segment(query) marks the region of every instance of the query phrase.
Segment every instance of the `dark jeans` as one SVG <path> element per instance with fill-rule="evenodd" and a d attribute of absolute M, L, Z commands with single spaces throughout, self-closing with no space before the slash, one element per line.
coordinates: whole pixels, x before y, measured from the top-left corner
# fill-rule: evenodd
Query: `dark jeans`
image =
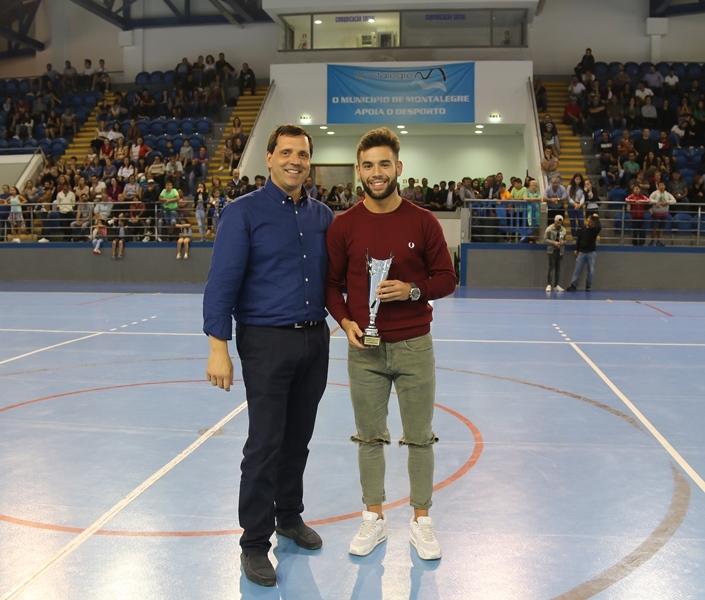
<path fill-rule="evenodd" d="M 250 554 L 266 554 L 271 546 L 269 539 L 277 525 L 283 528 L 294 527 L 302 522 L 303 502 L 303 475 L 309 451 L 308 444 L 313 433 L 318 404 L 326 387 L 328 367 L 330 332 L 326 323 L 303 329 L 291 329 L 245 325 L 238 323 L 236 327 L 236 343 L 241 362 L 248 404 L 249 426 L 248 437 L 243 450 L 239 503 L 239 522 L 244 531 L 240 541 L 243 552 Z"/>
<path fill-rule="evenodd" d="M 558 249 L 554 249 L 554 252 L 548 254 L 548 262 L 547 285 L 553 285 L 554 287 L 559 285 L 560 275 L 560 270 L 562 259 L 562 255 Z M 553 283 L 552 280 L 552 274 L 553 276 Z"/>

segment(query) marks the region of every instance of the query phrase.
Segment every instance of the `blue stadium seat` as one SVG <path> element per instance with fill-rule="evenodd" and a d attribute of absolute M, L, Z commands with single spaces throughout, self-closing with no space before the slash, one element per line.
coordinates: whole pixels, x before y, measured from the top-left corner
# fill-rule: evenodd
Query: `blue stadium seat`
<path fill-rule="evenodd" d="M 166 134 L 171 135 L 176 135 L 181 132 L 181 120 L 176 118 L 172 118 L 167 120 L 165 124 L 165 130 Z"/>
<path fill-rule="evenodd" d="M 619 187 L 615 187 L 608 191 L 607 201 L 612 210 L 620 210 L 623 208 L 627 195 L 627 191 Z"/>
<path fill-rule="evenodd" d="M 639 64 L 631 61 L 624 64 L 624 70 L 633 80 L 637 80 L 639 76 Z M 634 87 L 636 87 L 636 83 L 634 83 Z"/>
<path fill-rule="evenodd" d="M 656 64 L 656 70 L 664 76 L 664 77 L 669 74 L 670 68 L 670 64 L 662 61 Z"/>
<path fill-rule="evenodd" d="M 197 135 L 193 135 L 188 137 L 190 144 L 193 148 L 194 153 L 198 152 L 198 151 L 203 144 L 203 140 L 201 136 Z"/>
<path fill-rule="evenodd" d="M 608 71 L 608 67 L 607 63 L 602 61 L 595 62 L 595 71 L 594 75 L 597 80 L 603 83 L 607 78 Z"/>
<path fill-rule="evenodd" d="M 164 74 L 163 83 L 169 86 L 173 85 L 175 81 L 175 71 L 173 70 L 169 70 L 164 72 Z"/>
<path fill-rule="evenodd" d="M 162 153 L 165 153 L 167 148 L 167 144 L 172 138 L 168 135 L 161 135 L 157 137 L 156 144 L 156 150 Z"/>
<path fill-rule="evenodd" d="M 36 148 L 38 144 L 38 143 L 37 139 L 33 138 L 28 138 L 22 143 L 23 147 L 28 148 Z"/>
<path fill-rule="evenodd" d="M 688 166 L 691 168 L 695 168 L 702 163 L 702 158 L 705 154 L 705 149 L 699 148 L 695 148 L 690 150 L 688 154 L 688 162 L 689 162 Z"/>
<path fill-rule="evenodd" d="M 9 96 L 15 96 L 18 92 L 18 83 L 19 83 L 17 79 L 6 80 L 5 89 L 5 94 Z"/>
<path fill-rule="evenodd" d="M 675 148 L 672 153 L 672 156 L 678 169 L 687 168 L 689 160 L 689 150 L 682 148 Z"/>
<path fill-rule="evenodd" d="M 696 79 L 697 80 L 701 78 L 702 74 L 702 70 L 700 64 L 695 62 L 691 62 L 686 65 L 686 77 L 691 80 Z"/>
<path fill-rule="evenodd" d="M 54 141 L 51 146 L 51 154 L 55 156 L 59 156 L 63 154 L 65 150 L 65 148 L 61 142 L 59 141 Z"/>
<path fill-rule="evenodd" d="M 140 87 L 148 85 L 150 80 L 150 73 L 145 71 L 138 73 L 135 79 L 135 84 Z"/>
<path fill-rule="evenodd" d="M 189 136 L 196 132 L 195 121 L 191 118 L 184 118 L 181 122 L 181 132 L 185 135 Z"/>
<path fill-rule="evenodd" d="M 686 67 L 684 63 L 680 62 L 675 62 L 671 64 L 671 68 L 673 68 L 675 75 L 682 81 L 686 76 Z"/>
<path fill-rule="evenodd" d="M 162 71 L 157 70 L 157 71 L 152 72 L 149 76 L 149 83 L 152 85 L 162 85 L 164 75 Z"/>
<path fill-rule="evenodd" d="M 149 119 L 139 119 L 136 123 L 140 130 L 141 136 L 143 137 L 149 133 L 149 130 L 151 122 Z"/>
<path fill-rule="evenodd" d="M 149 134 L 148 134 L 143 137 L 143 142 L 148 146 L 153 149 L 156 147 L 157 140 L 156 136 Z"/>
<path fill-rule="evenodd" d="M 175 149 L 178 153 L 182 146 L 183 146 L 185 137 L 181 134 L 173 135 L 172 142 Z"/>
<path fill-rule="evenodd" d="M 672 225 L 672 230 L 677 236 L 690 237 L 693 232 L 693 217 L 686 213 L 676 213 L 673 218 Z"/>
<path fill-rule="evenodd" d="M 151 121 L 149 133 L 157 137 L 164 134 L 165 128 L 165 119 L 155 119 Z"/>
<path fill-rule="evenodd" d="M 688 186 L 692 186 L 696 173 L 694 169 L 688 168 L 681 168 L 680 170 L 681 176 L 686 182 Z"/>
<path fill-rule="evenodd" d="M 617 236 L 623 231 L 625 235 L 631 235 L 632 224 L 631 221 L 631 216 L 630 212 L 626 211 L 619 211 L 614 214 L 613 221 L 613 228 Z"/>
<path fill-rule="evenodd" d="M 621 62 L 610 62 L 608 66 L 608 72 L 607 74 L 609 78 L 613 78 L 617 75 L 620 63 Z"/>
<path fill-rule="evenodd" d="M 3 139 L 0 138 L 0 148 L 4 149 L 8 148 L 9 145 L 7 140 Z"/>
<path fill-rule="evenodd" d="M 205 135 L 211 133 L 212 129 L 212 119 L 209 117 L 201 117 L 196 123 L 196 129 L 199 134 Z"/>
<path fill-rule="evenodd" d="M 644 75 L 649 72 L 650 68 L 655 65 L 654 64 L 650 62 L 642 62 L 639 66 L 639 80 L 643 79 Z"/>

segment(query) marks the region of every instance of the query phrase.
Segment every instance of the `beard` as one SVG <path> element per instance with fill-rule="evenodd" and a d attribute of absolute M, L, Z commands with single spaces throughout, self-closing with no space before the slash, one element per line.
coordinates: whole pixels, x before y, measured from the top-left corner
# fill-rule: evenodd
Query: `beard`
<path fill-rule="evenodd" d="M 373 191 L 368 185 L 366 181 L 361 181 L 363 189 L 367 195 L 371 198 L 375 200 L 383 200 L 387 198 L 393 194 L 397 189 L 397 178 L 395 177 L 394 179 L 390 180 L 389 184 L 382 191 L 378 192 Z"/>

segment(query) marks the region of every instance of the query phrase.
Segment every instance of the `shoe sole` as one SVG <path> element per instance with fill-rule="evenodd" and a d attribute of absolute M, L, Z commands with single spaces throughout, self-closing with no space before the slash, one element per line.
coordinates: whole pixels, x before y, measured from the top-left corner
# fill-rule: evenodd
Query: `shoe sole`
<path fill-rule="evenodd" d="M 372 553 L 376 547 L 387 539 L 386 533 L 382 538 L 378 540 L 375 544 L 369 551 L 365 552 L 359 551 L 351 546 L 348 553 L 356 556 L 366 556 Z"/>
<path fill-rule="evenodd" d="M 427 553 L 422 549 L 418 547 L 417 542 L 415 538 L 411 537 L 410 542 L 415 548 L 420 559 L 425 560 L 437 560 L 442 557 L 442 553 L 440 552 L 436 555 Z"/>
<path fill-rule="evenodd" d="M 253 583 L 265 587 L 272 587 L 276 585 L 276 576 L 272 577 L 262 577 L 258 575 L 253 571 L 251 569 L 243 556 L 241 554 L 241 562 L 246 578 Z"/>

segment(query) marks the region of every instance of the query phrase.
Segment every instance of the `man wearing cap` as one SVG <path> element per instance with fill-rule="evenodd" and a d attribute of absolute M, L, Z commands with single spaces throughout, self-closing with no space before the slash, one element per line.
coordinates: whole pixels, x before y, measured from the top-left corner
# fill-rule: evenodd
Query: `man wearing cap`
<path fill-rule="evenodd" d="M 555 215 L 554 222 L 547 227 L 544 237 L 544 241 L 547 245 L 548 261 L 548 268 L 546 292 L 551 292 L 552 289 L 558 292 L 562 292 L 565 290 L 559 285 L 560 273 L 560 268 L 564 251 L 566 230 L 563 226 L 563 216 L 559 215 Z"/>

